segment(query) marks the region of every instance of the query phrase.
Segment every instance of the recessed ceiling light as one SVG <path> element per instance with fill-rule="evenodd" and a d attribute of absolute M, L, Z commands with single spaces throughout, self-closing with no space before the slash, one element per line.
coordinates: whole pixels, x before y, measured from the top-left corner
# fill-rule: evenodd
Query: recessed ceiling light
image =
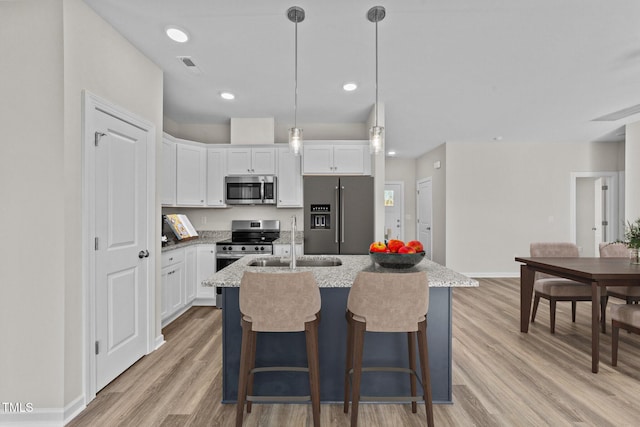
<path fill-rule="evenodd" d="M 388 151 L 387 155 L 390 156 L 394 156 L 396 155 L 396 151 Z"/>
<path fill-rule="evenodd" d="M 348 92 L 353 91 L 357 89 L 357 84 L 353 82 L 348 82 L 343 85 L 343 89 Z"/>
<path fill-rule="evenodd" d="M 170 26 L 166 28 L 166 33 L 168 37 L 177 42 L 182 43 L 186 42 L 190 39 L 189 38 L 188 34 L 183 30 L 177 27 L 173 26 Z"/>
<path fill-rule="evenodd" d="M 233 93 L 227 92 L 220 92 L 220 97 L 226 100 L 231 100 L 235 99 L 235 95 Z"/>

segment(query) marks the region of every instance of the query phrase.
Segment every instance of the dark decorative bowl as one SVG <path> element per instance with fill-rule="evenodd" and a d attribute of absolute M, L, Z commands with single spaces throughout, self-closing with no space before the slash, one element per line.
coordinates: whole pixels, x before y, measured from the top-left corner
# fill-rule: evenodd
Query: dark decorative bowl
<path fill-rule="evenodd" d="M 386 268 L 401 269 L 411 268 L 421 262 L 425 255 L 424 251 L 412 254 L 396 253 L 370 252 L 370 256 L 373 261 L 381 266 Z"/>

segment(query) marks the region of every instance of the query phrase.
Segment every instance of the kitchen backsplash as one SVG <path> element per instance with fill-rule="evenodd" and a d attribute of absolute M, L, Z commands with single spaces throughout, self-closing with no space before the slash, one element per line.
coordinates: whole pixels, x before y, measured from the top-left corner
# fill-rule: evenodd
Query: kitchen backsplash
<path fill-rule="evenodd" d="M 304 230 L 303 208 L 281 208 L 258 206 L 235 206 L 230 208 L 186 208 L 172 207 L 162 208 L 162 214 L 181 213 L 187 215 L 196 230 L 230 230 L 232 220 L 248 220 L 257 219 L 280 220 L 281 230 L 291 230 L 291 216 L 296 215 L 298 230 Z"/>

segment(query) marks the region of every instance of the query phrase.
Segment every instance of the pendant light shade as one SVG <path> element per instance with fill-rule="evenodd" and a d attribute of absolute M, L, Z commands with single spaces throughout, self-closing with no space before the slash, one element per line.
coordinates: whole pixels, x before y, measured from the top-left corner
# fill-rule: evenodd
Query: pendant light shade
<path fill-rule="evenodd" d="M 367 12 L 367 19 L 371 22 L 375 23 L 375 93 L 374 116 L 374 125 L 370 129 L 370 150 L 373 155 L 379 153 L 383 150 L 384 140 L 384 127 L 378 125 L 378 22 L 384 19 L 386 12 L 384 6 L 374 6 Z"/>
<path fill-rule="evenodd" d="M 300 155 L 303 143 L 303 130 L 297 127 L 297 100 L 298 88 L 297 55 L 298 49 L 297 24 L 305 19 L 305 11 L 300 7 L 294 6 L 287 9 L 287 16 L 289 20 L 295 24 L 295 33 L 294 74 L 295 78 L 294 91 L 294 127 L 289 129 L 289 147 L 291 152 L 295 155 Z"/>

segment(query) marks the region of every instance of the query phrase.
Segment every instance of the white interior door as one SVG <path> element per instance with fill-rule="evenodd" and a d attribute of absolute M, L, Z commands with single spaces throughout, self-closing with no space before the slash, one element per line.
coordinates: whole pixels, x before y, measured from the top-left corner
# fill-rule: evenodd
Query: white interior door
<path fill-rule="evenodd" d="M 146 353 L 148 312 L 147 307 L 148 266 L 149 262 L 147 223 L 148 219 L 147 200 L 147 133 L 141 129 L 102 111 L 96 111 L 95 182 L 95 285 L 96 391 L 101 389 Z"/>
<path fill-rule="evenodd" d="M 433 260 L 432 253 L 432 182 L 430 177 L 424 180 L 418 181 L 417 186 L 417 220 L 418 240 L 421 241 L 424 247 L 426 257 Z"/>
<path fill-rule="evenodd" d="M 385 185 L 384 195 L 385 213 L 385 233 L 386 239 L 395 239 L 404 240 L 404 182 L 386 182 Z"/>

